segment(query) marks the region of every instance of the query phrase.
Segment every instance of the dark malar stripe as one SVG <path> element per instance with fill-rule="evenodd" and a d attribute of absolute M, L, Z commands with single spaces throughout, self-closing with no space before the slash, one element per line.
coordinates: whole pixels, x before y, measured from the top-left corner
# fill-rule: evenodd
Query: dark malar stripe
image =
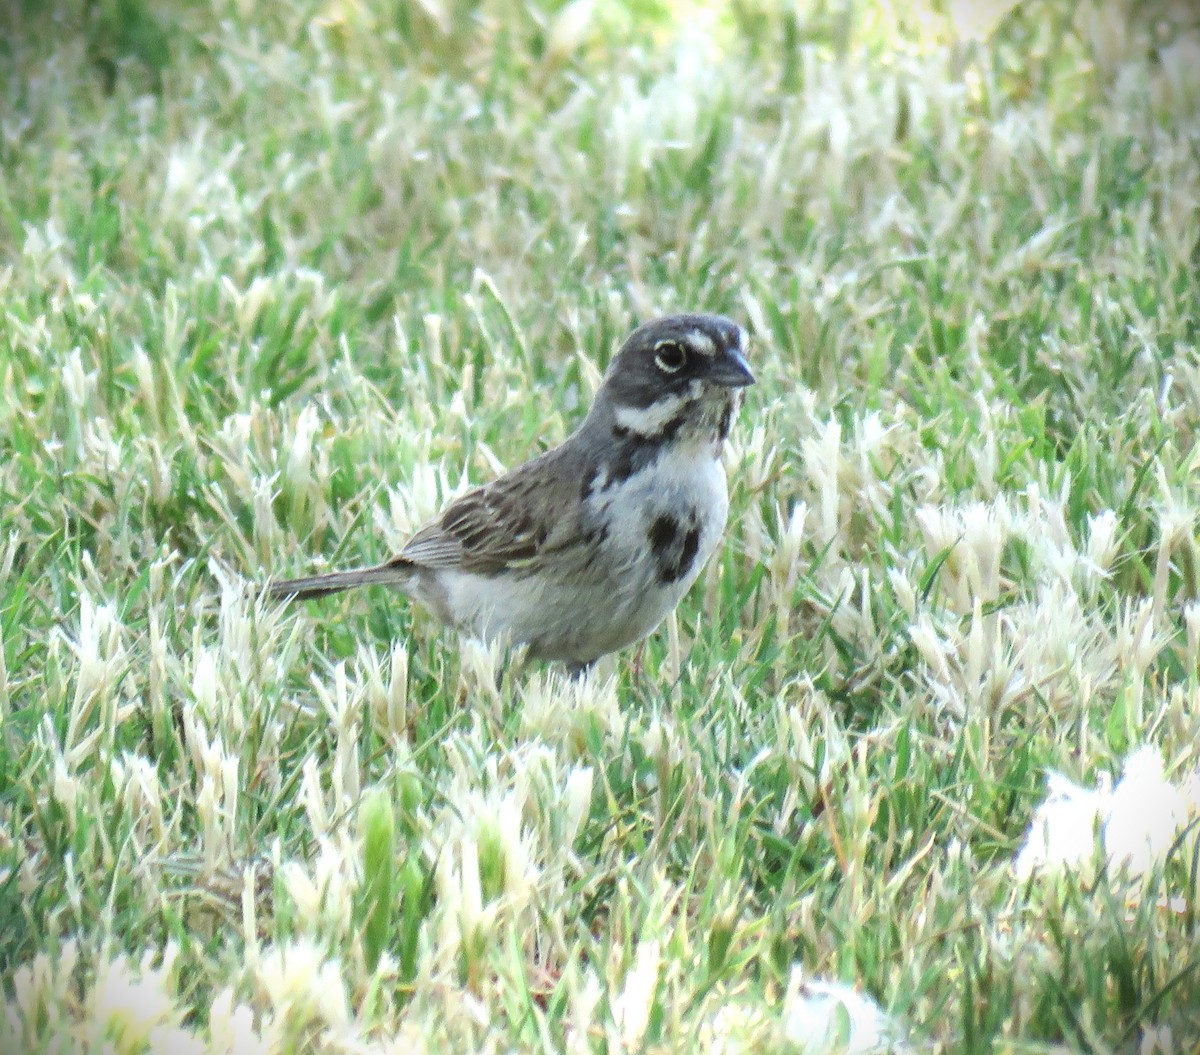
<path fill-rule="evenodd" d="M 693 407 L 689 405 L 681 409 L 680 413 L 667 421 L 660 431 L 651 436 L 642 436 L 623 429 L 613 429 L 613 435 L 617 441 L 615 454 L 587 474 L 582 492 L 585 498 L 594 492 L 599 481 L 601 492 L 624 482 L 634 475 L 650 467 L 659 459 L 666 447 L 674 441 L 688 420 Z"/>

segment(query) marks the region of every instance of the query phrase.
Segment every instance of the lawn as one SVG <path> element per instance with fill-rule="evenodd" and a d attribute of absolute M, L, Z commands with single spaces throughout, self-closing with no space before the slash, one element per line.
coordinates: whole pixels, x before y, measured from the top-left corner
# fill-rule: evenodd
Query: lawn
<path fill-rule="evenodd" d="M 500 1052 L 1122 1052 L 1200 1051 L 1200 278 L 1200 19 L 1187 4 L 1114 0 L 895 5 L 857 0 L 708 4 L 693 0 L 211 0 L 23 0 L 0 13 L 0 1028 L 0 1053 Z M 461 639 L 383 588 L 287 606 L 263 598 L 267 580 L 383 560 L 451 497 L 563 439 L 581 419 L 609 356 L 636 323 L 676 309 L 723 312 L 747 326 L 757 378 L 728 448 L 731 526 L 702 579 L 642 651 L 616 655 L 583 681 Z"/>

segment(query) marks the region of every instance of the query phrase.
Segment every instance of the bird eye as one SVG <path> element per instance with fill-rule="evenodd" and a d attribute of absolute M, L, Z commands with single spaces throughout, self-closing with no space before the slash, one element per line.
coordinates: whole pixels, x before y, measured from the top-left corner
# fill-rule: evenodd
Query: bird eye
<path fill-rule="evenodd" d="M 686 352 L 680 344 L 671 340 L 665 340 L 655 346 L 655 363 L 663 373 L 677 373 L 686 363 Z"/>

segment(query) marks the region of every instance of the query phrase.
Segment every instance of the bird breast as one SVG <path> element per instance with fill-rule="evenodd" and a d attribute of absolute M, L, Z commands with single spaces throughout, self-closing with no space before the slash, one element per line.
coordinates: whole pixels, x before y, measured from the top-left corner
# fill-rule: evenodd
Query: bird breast
<path fill-rule="evenodd" d="M 527 644 L 534 657 L 583 664 L 634 643 L 653 631 L 686 593 L 714 551 L 725 527 L 728 505 L 725 471 L 711 444 L 669 444 L 655 461 L 623 480 L 598 480 L 580 522 L 589 543 L 565 550 L 561 556 L 526 571 L 490 576 L 454 571 L 440 575 L 446 605 L 461 628 L 477 637 Z"/>

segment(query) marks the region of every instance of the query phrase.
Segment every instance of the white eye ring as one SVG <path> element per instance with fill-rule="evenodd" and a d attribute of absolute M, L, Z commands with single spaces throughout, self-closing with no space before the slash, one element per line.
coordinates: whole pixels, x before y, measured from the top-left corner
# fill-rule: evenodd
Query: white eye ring
<path fill-rule="evenodd" d="M 655 347 L 655 362 L 658 368 L 665 373 L 672 374 L 682 369 L 686 362 L 686 353 L 682 345 L 674 340 L 668 339 L 659 342 Z"/>

